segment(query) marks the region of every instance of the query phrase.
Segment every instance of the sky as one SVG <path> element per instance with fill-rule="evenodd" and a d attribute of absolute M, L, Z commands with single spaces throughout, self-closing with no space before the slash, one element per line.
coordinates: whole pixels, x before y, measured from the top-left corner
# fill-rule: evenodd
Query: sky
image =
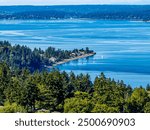
<path fill-rule="evenodd" d="M 146 4 L 146 5 L 150 4 L 150 0 L 0 0 L 0 5 L 73 5 L 88 4 Z"/>

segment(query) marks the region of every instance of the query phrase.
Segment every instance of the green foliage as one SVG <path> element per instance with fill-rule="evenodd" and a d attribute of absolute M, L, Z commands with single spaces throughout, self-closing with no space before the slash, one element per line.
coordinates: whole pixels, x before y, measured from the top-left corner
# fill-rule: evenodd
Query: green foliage
<path fill-rule="evenodd" d="M 40 94 L 39 97 L 40 101 L 36 103 L 39 105 L 40 109 L 41 108 L 47 109 L 51 111 L 59 111 L 57 110 L 62 111 L 63 109 L 64 108 L 60 105 L 63 104 L 64 98 L 63 80 L 62 76 L 59 71 L 54 71 L 50 73 L 45 76 L 45 80 L 44 83 L 38 86 L 40 90 Z"/>
<path fill-rule="evenodd" d="M 147 102 L 144 107 L 144 112 L 146 113 L 150 113 L 150 102 Z"/>
<path fill-rule="evenodd" d="M 37 72 L 31 73 L 26 69 L 21 70 L 17 73 L 13 71 L 10 71 L 9 67 L 4 63 L 0 63 L 0 93 L 1 91 L 0 99 L 1 111 L 21 112 L 23 111 L 14 109 L 10 106 L 15 103 L 13 107 L 17 107 L 21 110 L 20 106 L 24 108 L 26 112 L 42 112 L 42 110 L 46 110 L 46 112 L 55 112 L 53 111 L 62 112 L 79 112 L 77 113 L 84 112 L 115 112 L 149 112 L 149 104 L 150 98 L 148 95 L 148 91 L 142 88 L 136 88 L 133 92 L 131 87 L 124 84 L 123 81 L 117 82 L 109 78 L 106 78 L 103 73 L 95 79 L 94 85 L 91 81 L 89 75 L 85 75 L 81 74 L 76 76 L 72 71 L 69 75 L 65 72 L 60 72 L 56 70 L 49 72 Z M 4 102 L 9 102 L 9 105 L 4 104 Z"/>
<path fill-rule="evenodd" d="M 20 45 L 10 46 L 9 42 L 3 41 L 5 42 L 0 42 L 0 104 L 0 112 L 55 112 L 55 111 L 59 112 L 74 113 L 72 112 L 81 113 L 89 112 L 112 113 L 117 112 L 121 113 L 126 112 L 150 112 L 150 107 L 149 84 L 146 89 L 142 88 L 135 88 L 134 90 L 129 86 L 125 85 L 123 81 L 116 82 L 114 79 L 106 78 L 103 73 L 98 77 L 95 78 L 94 84 L 92 83 L 88 74 L 87 75 L 79 74 L 81 75 L 76 75 L 72 72 L 69 74 L 65 72 L 61 72 L 54 69 L 49 72 L 43 71 L 34 71 L 43 65 L 52 63 L 46 60 L 54 56 L 56 58 L 56 62 L 69 57 L 73 52 L 73 56 L 77 56 L 81 53 L 92 53 L 88 48 L 79 50 L 75 49 L 72 51 L 54 50 L 56 49 L 50 47 L 45 51 L 40 49 L 36 49 L 32 50 L 25 46 L 18 46 Z M 32 74 L 31 72 L 33 70 Z"/>
<path fill-rule="evenodd" d="M 113 81 L 115 80 L 107 79 L 103 73 L 102 72 L 99 78 L 98 76 L 95 80 L 94 85 L 94 96 L 93 101 L 97 104 L 105 104 L 109 107 L 114 107 L 118 109 L 120 113 L 121 112 L 125 112 L 124 107 L 126 106 L 124 106 L 126 102 L 126 101 L 130 95 L 132 90 L 131 89 L 131 88 L 126 86 L 123 82 L 124 81 L 118 82 Z"/>
<path fill-rule="evenodd" d="M 33 51 L 29 48 L 25 46 L 22 46 L 18 45 L 12 46 L 6 42 L 0 42 L 0 61 L 5 61 L 11 68 L 12 69 L 19 69 L 26 68 L 32 71 L 33 71 L 40 68 L 42 64 L 42 62 L 47 62 L 40 56 L 40 53 L 35 53 L 35 51 Z"/>
<path fill-rule="evenodd" d="M 92 112 L 95 113 L 118 113 L 119 111 L 120 110 L 116 107 L 110 107 L 105 104 L 96 104 L 93 109 Z"/>
<path fill-rule="evenodd" d="M 82 113 L 91 112 L 92 106 L 92 102 L 91 104 L 90 98 L 88 94 L 89 93 L 81 92 L 76 92 L 75 95 L 75 97 L 68 99 L 65 100 L 64 108 L 64 112 L 69 113 Z"/>
<path fill-rule="evenodd" d="M 36 70 L 41 70 L 45 67 L 43 66 L 50 66 L 55 63 L 61 61 L 62 61 L 65 59 L 73 58 L 74 56 L 78 56 L 82 55 L 83 51 L 86 54 L 94 52 L 88 49 L 88 51 L 83 49 L 82 52 L 77 49 L 72 50 L 74 51 L 60 50 L 61 49 L 56 50 L 55 48 L 49 47 L 44 51 L 39 48 L 40 49 L 34 48 L 36 49 L 32 50 L 26 46 L 22 46 L 18 45 L 12 46 L 11 45 L 9 42 L 5 41 L 0 41 L 0 61 L 6 62 L 11 68 L 13 70 L 17 71 L 25 68 L 33 72 Z M 71 54 L 73 53 L 74 55 Z"/>
<path fill-rule="evenodd" d="M 37 111 L 35 112 L 37 113 L 49 113 L 50 111 L 45 109 L 41 109 Z"/>
<path fill-rule="evenodd" d="M 0 113 L 25 113 L 26 111 L 23 106 L 18 105 L 15 103 L 9 104 L 11 103 L 6 102 L 8 103 L 5 103 L 5 106 L 0 107 Z"/>
<path fill-rule="evenodd" d="M 39 90 L 36 84 L 33 83 L 33 79 L 32 78 L 34 77 L 30 77 L 26 80 L 25 84 L 24 88 L 25 87 L 23 102 L 22 105 L 24 105 L 26 108 L 28 112 L 34 112 L 35 110 L 35 104 L 38 99 L 39 91 Z"/>
<path fill-rule="evenodd" d="M 6 63 L 0 63 L 0 105 L 3 105 L 5 97 L 4 91 L 6 90 L 4 89 L 8 89 L 6 88 L 10 86 L 11 79 L 9 78 L 11 78 L 10 75 L 10 70 Z"/>
<path fill-rule="evenodd" d="M 24 94 L 23 94 L 25 90 L 23 86 L 23 81 L 21 79 L 14 77 L 13 77 L 11 81 L 11 85 L 5 89 L 4 94 L 5 92 L 5 96 L 8 102 L 12 103 L 15 102 L 19 104 L 21 103 L 21 99 L 24 98 Z"/>
<path fill-rule="evenodd" d="M 146 90 L 142 88 L 135 88 L 131 96 L 128 101 L 129 107 L 128 105 L 129 112 L 144 112 L 144 107 L 146 103 L 147 103 L 149 99 L 148 94 Z"/>
<path fill-rule="evenodd" d="M 107 85 L 107 83 L 105 75 L 102 73 L 101 74 L 99 78 L 97 76 L 94 83 L 94 94 L 97 95 L 103 95 L 104 94 L 106 89 L 109 89 L 110 86 Z"/>

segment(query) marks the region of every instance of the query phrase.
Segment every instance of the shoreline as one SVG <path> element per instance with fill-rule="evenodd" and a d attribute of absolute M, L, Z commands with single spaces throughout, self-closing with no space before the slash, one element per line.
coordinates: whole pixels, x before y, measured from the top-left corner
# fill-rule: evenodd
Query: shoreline
<path fill-rule="evenodd" d="M 45 67 L 50 69 L 56 66 L 67 63 L 71 61 L 72 61 L 84 58 L 90 57 L 95 55 L 97 53 L 94 52 L 92 53 L 86 54 L 72 58 L 68 59 L 65 59 L 62 61 L 57 62 L 51 66 L 47 66 Z"/>

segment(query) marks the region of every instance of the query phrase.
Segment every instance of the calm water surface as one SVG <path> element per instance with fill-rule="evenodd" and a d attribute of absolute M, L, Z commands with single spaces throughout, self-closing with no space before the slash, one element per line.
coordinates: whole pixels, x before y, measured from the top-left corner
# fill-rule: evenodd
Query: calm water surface
<path fill-rule="evenodd" d="M 129 84 L 135 87 L 142 85 L 145 86 L 150 82 L 150 23 L 140 22 L 118 21 L 109 21 L 87 20 L 57 20 L 55 21 L 0 21 L 0 40 L 8 40 L 15 44 L 27 45 L 32 48 L 37 47 L 44 49 L 50 46 L 58 48 L 65 49 L 83 48 L 88 47 L 93 50 L 97 53 L 94 57 L 86 58 L 70 62 L 63 65 L 58 66 L 59 70 L 64 70 L 68 72 L 73 71 L 77 74 L 82 73 L 88 73 L 91 75 L 91 79 L 94 80 L 94 77 L 99 75 L 103 71 L 107 76 L 115 79 L 116 80 L 124 80 L 126 84 Z"/>

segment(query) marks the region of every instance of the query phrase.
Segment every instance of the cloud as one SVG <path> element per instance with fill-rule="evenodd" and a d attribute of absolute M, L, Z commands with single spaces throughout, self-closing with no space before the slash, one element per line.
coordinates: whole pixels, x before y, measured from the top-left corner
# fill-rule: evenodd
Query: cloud
<path fill-rule="evenodd" d="M 150 4 L 150 0 L 0 0 L 0 5 L 59 5 L 64 4 L 62 5 L 69 4 Z"/>

